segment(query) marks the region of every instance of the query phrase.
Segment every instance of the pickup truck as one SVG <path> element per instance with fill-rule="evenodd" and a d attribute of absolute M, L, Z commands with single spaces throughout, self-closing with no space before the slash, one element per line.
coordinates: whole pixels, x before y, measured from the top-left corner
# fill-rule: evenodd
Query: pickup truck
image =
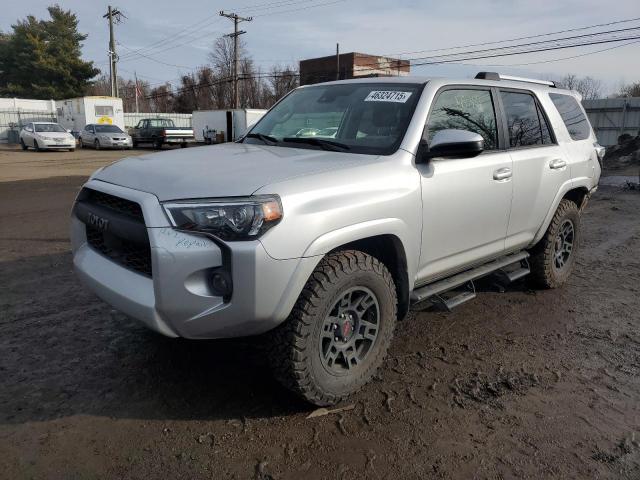
<path fill-rule="evenodd" d="M 355 79 L 300 87 L 283 98 L 238 142 L 125 159 L 96 171 L 79 193 L 72 214 L 73 265 L 81 280 L 109 304 L 166 336 L 205 339 L 263 335 L 275 376 L 289 389 L 317 406 L 334 404 L 363 387 L 381 365 L 396 328 L 403 328 L 407 311 L 428 306 L 448 310 L 476 297 L 476 280 L 488 276 L 503 286 L 523 278 L 539 288 L 558 288 L 567 282 L 576 262 L 581 236 L 581 214 L 598 184 L 603 147 L 599 146 L 576 92 L 560 89 L 550 82 L 482 72 L 472 79 L 405 77 Z"/>
<path fill-rule="evenodd" d="M 136 127 L 135 127 L 128 132 L 132 139 L 132 143 L 134 148 L 141 144 L 150 144 L 157 149 L 161 149 L 164 144 L 179 144 L 183 149 L 190 143 L 195 142 L 193 130 L 189 128 L 176 127 L 174 123 L 171 119 L 163 118 L 150 118 L 140 120 Z"/>

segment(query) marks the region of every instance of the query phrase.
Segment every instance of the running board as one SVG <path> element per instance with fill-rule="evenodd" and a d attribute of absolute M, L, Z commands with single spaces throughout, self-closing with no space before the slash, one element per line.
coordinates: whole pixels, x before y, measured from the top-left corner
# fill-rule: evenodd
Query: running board
<path fill-rule="evenodd" d="M 480 266 L 416 289 L 412 292 L 411 297 L 412 303 L 418 303 L 440 294 L 456 288 L 509 266 L 527 259 L 530 256 L 528 252 L 523 251 L 506 256 Z M 510 273 L 514 280 L 525 276 L 528 272 L 528 268 L 521 268 Z M 465 301 L 471 298 L 465 298 Z"/>

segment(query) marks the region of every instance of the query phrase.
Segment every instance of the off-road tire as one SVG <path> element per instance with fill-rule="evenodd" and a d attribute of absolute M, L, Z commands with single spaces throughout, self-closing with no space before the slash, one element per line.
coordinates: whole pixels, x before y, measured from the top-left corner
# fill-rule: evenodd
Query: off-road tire
<path fill-rule="evenodd" d="M 562 199 L 548 228 L 540 242 L 531 250 L 530 264 L 531 268 L 530 281 L 535 287 L 553 289 L 561 287 L 568 279 L 574 267 L 580 239 L 580 214 L 577 204 L 570 200 Z M 572 251 L 564 267 L 560 270 L 554 267 L 556 239 L 562 226 L 568 220 L 572 222 L 574 231 Z"/>
<path fill-rule="evenodd" d="M 392 338 L 397 316 L 397 299 L 395 286 L 391 275 L 383 263 L 368 254 L 354 250 L 344 250 L 329 254 L 320 262 L 307 282 L 287 320 L 267 335 L 270 362 L 276 378 L 286 387 L 312 404 L 323 406 L 335 404 L 362 388 L 373 376 L 382 363 Z M 335 375 L 328 370 L 321 359 L 320 337 L 325 320 L 345 291 L 355 287 L 364 287 L 374 294 L 378 303 L 379 324 L 377 336 L 361 364 L 343 375 Z"/>

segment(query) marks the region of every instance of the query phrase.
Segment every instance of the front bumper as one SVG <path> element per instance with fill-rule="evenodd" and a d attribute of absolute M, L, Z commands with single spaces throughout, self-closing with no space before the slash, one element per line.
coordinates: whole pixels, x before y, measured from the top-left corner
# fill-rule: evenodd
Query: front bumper
<path fill-rule="evenodd" d="M 101 147 L 108 148 L 132 148 L 132 140 L 129 138 L 125 140 L 116 140 L 109 138 L 102 139 L 101 137 L 100 141 Z"/>
<path fill-rule="evenodd" d="M 76 142 L 69 139 L 69 140 L 65 139 L 61 142 L 57 142 L 53 140 L 48 140 L 38 139 L 39 147 L 45 149 L 58 149 L 56 148 L 65 149 L 76 148 Z"/>
<path fill-rule="evenodd" d="M 283 260 L 276 260 L 269 256 L 259 241 L 233 242 L 219 245 L 209 238 L 181 232 L 171 228 L 157 199 L 154 195 L 98 181 L 90 180 L 85 187 L 137 202 L 143 210 L 149 238 L 153 276 L 149 277 L 120 265 L 93 249 L 87 241 L 85 225 L 73 214 L 71 231 L 74 267 L 81 281 L 105 301 L 124 313 L 139 320 L 152 329 L 167 336 L 191 338 L 225 338 L 254 335 L 268 331 L 286 319 L 303 287 L 319 260 L 315 257 Z M 229 302 L 213 294 L 209 285 L 210 271 L 225 264 L 229 266 L 234 288 Z"/>

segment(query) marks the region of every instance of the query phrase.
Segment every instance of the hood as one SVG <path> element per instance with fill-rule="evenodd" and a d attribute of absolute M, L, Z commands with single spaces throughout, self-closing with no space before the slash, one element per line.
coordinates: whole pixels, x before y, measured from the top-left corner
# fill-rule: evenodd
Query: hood
<path fill-rule="evenodd" d="M 45 137 L 56 138 L 62 138 L 66 139 L 73 135 L 67 132 L 35 132 L 37 135 Z"/>
<path fill-rule="evenodd" d="M 308 149 L 233 143 L 175 150 L 136 157 L 126 158 L 112 164 L 97 172 L 92 178 L 114 184 L 154 194 L 161 201 L 197 198 L 207 198 L 231 196 L 248 196 L 263 186 L 293 178 L 328 171 L 344 169 L 376 160 L 376 156 Z"/>

